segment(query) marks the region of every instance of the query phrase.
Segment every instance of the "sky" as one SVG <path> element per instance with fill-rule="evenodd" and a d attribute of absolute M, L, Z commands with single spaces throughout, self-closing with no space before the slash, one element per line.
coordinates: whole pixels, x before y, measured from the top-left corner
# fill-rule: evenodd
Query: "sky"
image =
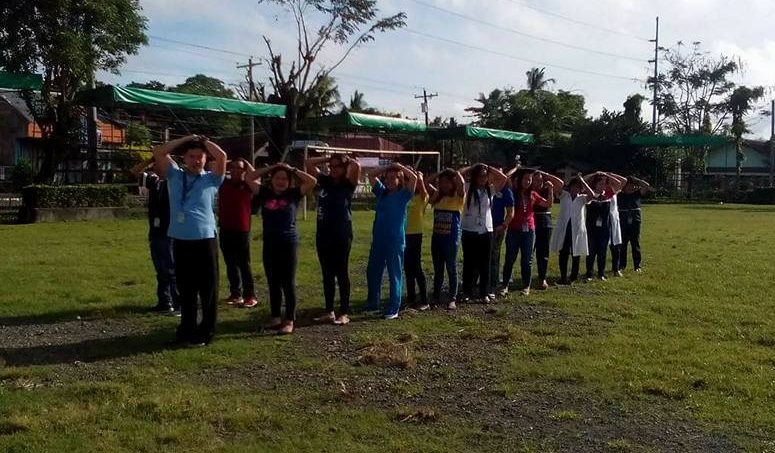
<path fill-rule="evenodd" d="M 654 69 L 648 62 L 654 51 L 655 17 L 660 16 L 660 45 L 667 47 L 697 41 L 713 55 L 722 54 L 739 57 L 745 65 L 734 81 L 740 84 L 765 86 L 769 90 L 763 108 L 775 94 L 775 34 L 770 29 L 770 19 L 775 17 L 775 3 L 770 0 L 539 0 L 379 0 L 380 15 L 387 16 L 403 11 L 408 15 L 407 28 L 378 35 L 375 41 L 360 46 L 333 74 L 345 103 L 356 89 L 364 93 L 367 105 L 413 118 L 422 117 L 418 96 L 424 89 L 439 95 L 430 100 L 430 116 L 454 117 L 463 124 L 472 120 L 463 109 L 475 105 L 478 94 L 505 87 L 524 88 L 526 71 L 533 67 L 545 67 L 547 77 L 557 79 L 552 88 L 585 95 L 588 114 L 596 117 L 603 109 L 620 110 L 627 96 L 636 93 L 649 94 L 644 82 Z M 119 75 L 104 73 L 97 75 L 102 82 L 117 84 L 155 80 L 175 86 L 191 74 L 204 73 L 234 85 L 244 80 L 245 70 L 235 67 L 252 56 L 257 60 L 267 56 L 263 35 L 270 39 L 275 50 L 293 56 L 296 33 L 292 16 L 275 6 L 255 0 L 139 0 L 148 21 L 149 44 L 127 60 Z M 769 137 L 770 119 L 757 114 L 748 118 L 754 136 Z M 331 45 L 322 55 L 321 64 L 335 62 L 344 49 Z M 255 69 L 258 81 L 267 79 L 268 71 L 260 66 Z M 220 52 L 177 43 L 171 40 L 229 51 Z M 644 117 L 651 120 L 650 106 L 643 103 Z"/>

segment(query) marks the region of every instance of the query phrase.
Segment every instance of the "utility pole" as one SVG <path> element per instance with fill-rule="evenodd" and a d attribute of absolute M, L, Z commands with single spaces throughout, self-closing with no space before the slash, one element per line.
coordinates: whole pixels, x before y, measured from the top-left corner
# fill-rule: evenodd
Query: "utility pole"
<path fill-rule="evenodd" d="M 658 69 L 659 47 L 659 18 L 657 15 L 656 20 L 656 27 L 655 38 L 648 41 L 654 43 L 654 59 L 649 61 L 650 63 L 654 63 L 653 90 L 653 98 L 652 102 L 653 106 L 652 119 L 652 133 L 657 134 L 658 118 L 658 114 L 657 101 L 659 81 L 658 80 Z"/>
<path fill-rule="evenodd" d="M 239 69 L 247 69 L 247 75 L 249 87 L 248 98 L 249 101 L 255 101 L 255 86 L 253 76 L 253 67 L 261 65 L 258 63 L 254 63 L 252 57 L 250 57 L 247 64 L 235 66 Z M 249 154 L 251 165 L 255 165 L 255 130 L 254 117 L 250 115 L 249 144 L 250 149 Z"/>
<path fill-rule="evenodd" d="M 421 109 L 425 116 L 425 122 L 427 128 L 429 125 L 429 109 L 428 100 L 434 97 L 438 97 L 438 93 L 429 94 L 424 87 L 423 90 L 423 94 L 414 96 L 415 99 L 423 99 L 423 103 L 421 105 Z"/>
<path fill-rule="evenodd" d="M 86 120 L 87 130 L 87 173 L 86 182 L 93 184 L 97 182 L 98 161 L 98 141 L 97 108 L 94 106 L 88 108 L 88 112 Z M 94 72 L 91 78 L 90 85 L 92 89 L 96 88 L 96 75 Z"/>

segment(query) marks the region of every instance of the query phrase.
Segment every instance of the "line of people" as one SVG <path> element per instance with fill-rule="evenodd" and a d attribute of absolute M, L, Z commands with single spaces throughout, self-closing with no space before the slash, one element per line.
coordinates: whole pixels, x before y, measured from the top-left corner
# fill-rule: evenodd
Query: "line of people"
<path fill-rule="evenodd" d="M 406 305 L 423 310 L 444 304 L 450 311 L 473 299 L 489 304 L 515 287 L 527 296 L 532 286 L 532 260 L 535 253 L 541 290 L 549 287 L 547 278 L 551 251 L 559 254 L 560 284 L 568 284 L 578 279 L 581 256 L 586 256 L 586 279 L 604 278 L 609 247 L 612 255 L 612 269 L 618 276 L 627 265 L 627 248 L 631 246 L 634 269 L 640 271 L 640 198 L 651 189 L 646 181 L 601 172 L 572 178 L 568 183 L 540 170 L 516 168 L 507 172 L 479 163 L 459 170 L 447 169 L 426 179 L 422 173 L 398 163 L 366 172 L 376 200 L 371 244 L 366 272 L 368 291 L 366 311 L 381 313 L 386 320 L 398 318 L 406 282 Z M 189 136 L 168 142 L 154 150 L 153 161 L 139 164 L 132 170 L 149 193 L 149 240 L 157 277 L 158 311 L 181 314 L 177 337 L 178 343 L 205 345 L 212 340 L 215 330 L 218 296 L 218 244 L 226 265 L 230 294 L 227 304 L 248 308 L 258 305 L 251 266 L 250 233 L 254 194 L 262 217 L 263 261 L 272 316 L 267 328 L 286 335 L 293 332 L 296 313 L 296 276 L 299 236 L 295 221 L 301 200 L 317 191 L 316 249 L 321 269 L 325 315 L 316 320 L 341 325 L 349 324 L 351 285 L 348 266 L 353 242 L 352 199 L 362 175 L 359 160 L 340 154 L 308 159 L 304 171 L 282 163 L 256 170 L 244 159 L 227 160 L 226 153 L 216 144 L 202 136 Z M 422 261 L 424 215 L 429 205 L 433 207 L 431 254 L 434 273 L 429 297 Z M 387 268 L 390 294 L 384 308 L 381 303 L 383 274 Z M 458 247 L 462 247 L 462 293 L 458 294 Z M 558 220 L 554 228 L 550 211 L 555 200 L 561 201 Z M 511 281 L 516 258 L 520 258 L 520 283 Z M 180 155 L 185 166 L 181 168 L 170 155 Z M 217 193 L 218 217 L 213 213 Z M 447 276 L 446 298 L 441 294 Z M 339 308 L 334 310 L 338 286 Z M 506 248 L 501 269 L 501 248 Z"/>

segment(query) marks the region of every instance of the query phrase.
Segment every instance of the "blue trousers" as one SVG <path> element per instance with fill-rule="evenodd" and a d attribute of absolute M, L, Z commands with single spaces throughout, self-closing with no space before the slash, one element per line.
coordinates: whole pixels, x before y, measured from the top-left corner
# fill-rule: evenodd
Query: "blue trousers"
<path fill-rule="evenodd" d="M 458 252 L 458 243 L 457 238 L 452 239 L 448 236 L 441 236 L 433 235 L 431 242 L 431 252 L 433 263 L 434 275 L 432 299 L 435 304 L 439 301 L 441 291 L 444 281 L 445 269 L 448 276 L 449 282 L 449 301 L 456 300 L 458 288 L 457 258 Z"/>
<path fill-rule="evenodd" d="M 152 260 L 156 271 L 157 287 L 157 304 L 160 306 L 176 307 L 178 296 L 176 285 L 175 263 L 173 253 L 172 239 L 166 236 L 152 236 L 150 239 L 150 251 Z"/>
<path fill-rule="evenodd" d="M 404 238 L 397 239 L 379 238 L 374 237 L 372 241 L 367 268 L 367 281 L 368 287 L 367 310 L 378 310 L 380 306 L 382 279 L 385 268 L 387 268 L 389 279 L 389 301 L 384 314 L 393 314 L 398 313 L 401 306 L 403 261 L 405 246 Z"/>
<path fill-rule="evenodd" d="M 506 286 L 510 284 L 514 265 L 519 254 L 521 254 L 521 276 L 523 288 L 529 288 L 532 280 L 532 262 L 533 250 L 535 242 L 535 230 L 524 232 L 520 230 L 509 230 L 506 236 L 506 252 L 503 273 L 503 284 Z"/>

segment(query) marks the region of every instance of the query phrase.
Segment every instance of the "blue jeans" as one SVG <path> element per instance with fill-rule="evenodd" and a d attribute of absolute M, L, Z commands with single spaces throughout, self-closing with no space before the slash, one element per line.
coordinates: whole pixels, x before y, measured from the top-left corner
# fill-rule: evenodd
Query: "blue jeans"
<path fill-rule="evenodd" d="M 390 290 L 389 301 L 385 311 L 387 315 L 397 314 L 400 310 L 402 290 L 403 258 L 405 249 L 404 238 L 399 239 L 373 238 L 371 246 L 367 268 L 367 280 L 368 292 L 366 310 L 378 310 L 380 306 L 381 289 L 383 273 L 387 266 Z"/>
<path fill-rule="evenodd" d="M 456 300 L 458 287 L 457 263 L 458 247 L 458 242 L 455 237 L 432 235 L 431 250 L 434 272 L 434 276 L 432 298 L 433 303 L 438 303 L 444 280 L 444 275 L 445 269 L 448 276 L 449 282 L 449 301 Z"/>
<path fill-rule="evenodd" d="M 172 239 L 166 236 L 152 236 L 150 239 L 150 247 L 151 257 L 155 268 L 157 281 L 157 302 L 159 306 L 164 306 L 177 307 L 178 303 L 178 294 L 176 285 L 175 264 L 173 256 L 173 252 Z"/>
<path fill-rule="evenodd" d="M 535 241 L 535 230 L 524 232 L 520 230 L 509 230 L 506 236 L 506 252 L 503 273 L 503 282 L 504 286 L 508 286 L 511 282 L 513 267 L 518 256 L 521 252 L 521 275 L 523 288 L 529 288 L 532 280 L 532 258 Z"/>

